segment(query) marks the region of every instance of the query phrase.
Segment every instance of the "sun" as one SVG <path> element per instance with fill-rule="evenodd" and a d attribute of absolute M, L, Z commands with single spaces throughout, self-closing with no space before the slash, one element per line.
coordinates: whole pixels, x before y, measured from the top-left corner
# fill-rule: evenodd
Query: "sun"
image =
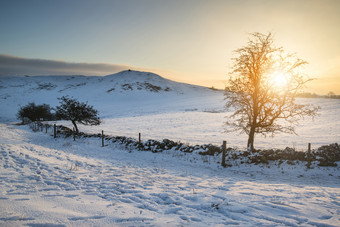
<path fill-rule="evenodd" d="M 283 72 L 277 71 L 275 71 L 268 76 L 268 80 L 269 84 L 275 88 L 282 88 L 280 89 L 287 87 L 289 80 L 290 76 L 287 74 Z"/>

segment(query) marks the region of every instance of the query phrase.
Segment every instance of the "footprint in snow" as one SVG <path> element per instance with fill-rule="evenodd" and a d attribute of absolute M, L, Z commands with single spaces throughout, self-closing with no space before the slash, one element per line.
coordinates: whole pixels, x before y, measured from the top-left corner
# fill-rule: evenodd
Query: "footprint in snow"
<path fill-rule="evenodd" d="M 28 198 L 23 198 L 19 199 L 15 199 L 15 201 L 26 201 L 31 199 Z"/>
<path fill-rule="evenodd" d="M 69 194 L 71 195 L 66 195 L 63 197 L 71 198 L 78 197 L 80 195 L 74 194 Z"/>
<path fill-rule="evenodd" d="M 45 223 L 30 223 L 26 224 L 27 226 L 32 227 L 66 227 L 66 225 L 61 224 Z"/>
<path fill-rule="evenodd" d="M 85 220 L 92 219 L 101 219 L 106 217 L 104 216 L 91 216 L 89 217 L 77 217 L 67 218 L 71 221 Z"/>
<path fill-rule="evenodd" d="M 318 218 L 321 220 L 327 220 L 333 217 L 329 215 L 324 215 Z"/>
<path fill-rule="evenodd" d="M 10 217 L 0 218 L 1 221 L 27 221 L 36 220 L 33 218 L 27 218 L 20 216 L 14 216 Z"/>

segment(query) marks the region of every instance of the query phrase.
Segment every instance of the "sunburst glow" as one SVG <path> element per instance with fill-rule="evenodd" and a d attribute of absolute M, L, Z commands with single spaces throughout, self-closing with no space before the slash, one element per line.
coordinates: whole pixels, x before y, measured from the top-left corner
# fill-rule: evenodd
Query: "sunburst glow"
<path fill-rule="evenodd" d="M 277 72 L 272 73 L 268 76 L 268 80 L 271 85 L 276 88 L 283 88 L 287 86 L 289 81 L 290 76 L 287 74 L 286 74 L 283 72 L 275 71 Z"/>

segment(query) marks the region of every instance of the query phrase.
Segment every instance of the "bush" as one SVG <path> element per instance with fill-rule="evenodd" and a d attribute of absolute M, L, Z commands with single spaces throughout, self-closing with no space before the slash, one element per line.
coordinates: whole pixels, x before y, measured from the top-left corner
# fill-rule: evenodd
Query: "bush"
<path fill-rule="evenodd" d="M 47 104 L 37 105 L 33 102 L 28 104 L 27 105 L 20 108 L 17 114 L 17 118 L 21 120 L 24 124 L 27 120 L 31 122 L 43 120 L 52 120 L 54 119 L 54 115 L 51 113 L 51 109 L 49 105 Z"/>

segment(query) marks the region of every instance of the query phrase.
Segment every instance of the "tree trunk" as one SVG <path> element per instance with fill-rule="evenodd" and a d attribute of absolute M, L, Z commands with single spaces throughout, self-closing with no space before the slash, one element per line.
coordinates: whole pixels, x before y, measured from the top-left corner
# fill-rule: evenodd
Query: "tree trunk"
<path fill-rule="evenodd" d="M 73 124 L 77 134 L 79 133 L 79 131 L 75 121 L 72 121 L 72 125 Z"/>
<path fill-rule="evenodd" d="M 255 128 L 253 125 L 250 130 L 250 131 L 248 139 L 247 148 L 250 149 L 251 152 L 255 151 L 254 150 L 254 142 L 255 132 Z"/>

